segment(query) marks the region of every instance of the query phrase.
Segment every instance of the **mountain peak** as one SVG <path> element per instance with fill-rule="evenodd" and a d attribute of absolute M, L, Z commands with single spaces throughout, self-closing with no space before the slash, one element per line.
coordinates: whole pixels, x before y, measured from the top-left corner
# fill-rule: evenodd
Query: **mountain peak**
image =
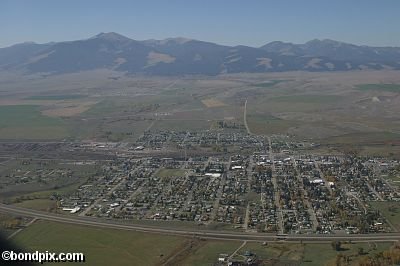
<path fill-rule="evenodd" d="M 175 37 L 173 38 L 169 38 L 161 40 L 151 39 L 143 41 L 144 43 L 152 45 L 157 45 L 174 44 L 180 44 L 178 45 L 184 44 L 188 42 L 193 41 L 193 39 L 186 38 L 182 37 Z"/>
<path fill-rule="evenodd" d="M 347 45 L 347 43 L 342 42 L 330 39 L 314 39 L 304 43 L 307 45 L 331 45 L 336 46 Z"/>
<path fill-rule="evenodd" d="M 90 39 L 101 39 L 115 41 L 124 41 L 131 40 L 131 39 L 127 37 L 117 33 L 113 32 L 105 32 L 107 33 L 101 32 Z"/>
<path fill-rule="evenodd" d="M 177 37 L 173 38 L 168 38 L 163 41 L 169 42 L 173 42 L 179 44 L 183 44 L 187 42 L 192 41 L 192 39 L 181 37 Z"/>

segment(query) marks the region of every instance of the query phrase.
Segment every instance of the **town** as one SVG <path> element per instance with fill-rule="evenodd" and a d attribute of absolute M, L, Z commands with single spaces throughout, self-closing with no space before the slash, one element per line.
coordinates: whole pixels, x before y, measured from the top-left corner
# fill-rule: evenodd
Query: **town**
<path fill-rule="evenodd" d="M 313 154 L 309 148 L 316 144 L 305 141 L 293 141 L 290 137 L 281 135 L 268 136 L 258 136 L 237 132 L 232 133 L 206 132 L 186 132 L 162 131 L 158 132 L 146 132 L 135 144 L 111 143 L 69 143 L 61 145 L 60 150 L 94 152 L 113 155 L 113 159 L 101 160 L 83 160 L 64 163 L 62 168 L 43 162 L 24 161 L 16 166 L 14 174 L 4 176 L 1 186 L 12 186 L 14 182 L 32 184 L 39 181 L 43 183 L 60 182 L 77 182 L 79 172 L 71 170 L 75 167 L 91 167 L 98 168 L 78 187 L 69 193 L 55 193 L 49 198 L 57 203 L 56 211 L 70 215 L 85 216 L 119 220 L 171 222 L 181 222 L 202 227 L 250 232 L 275 233 L 282 236 L 289 234 L 359 234 L 393 232 L 397 230 L 379 209 L 374 207 L 375 202 L 394 203 L 400 201 L 399 188 L 388 177 L 399 173 L 399 162 L 391 159 L 356 156 L 351 154 L 333 155 Z M 41 170 L 35 171 L 35 163 Z"/>

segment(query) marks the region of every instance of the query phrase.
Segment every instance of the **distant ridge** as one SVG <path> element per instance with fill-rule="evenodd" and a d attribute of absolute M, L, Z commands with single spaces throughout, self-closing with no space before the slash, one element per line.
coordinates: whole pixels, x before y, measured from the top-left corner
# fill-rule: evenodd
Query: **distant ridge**
<path fill-rule="evenodd" d="M 297 71 L 343 71 L 372 69 L 376 70 L 385 69 L 400 69 L 400 47 L 379 47 L 361 46 L 327 39 L 321 40 L 316 39 L 302 44 L 275 41 L 258 48 L 240 45 L 236 46 L 226 46 L 213 43 L 179 37 L 162 40 L 152 40 L 138 41 L 114 32 L 96 34 L 88 39 L 64 42 L 57 42 L 45 44 L 23 43 L 0 49 L 0 69 L 11 71 L 16 70 L 28 73 L 47 73 L 54 74 L 71 73 L 89 70 L 102 69 L 109 69 L 134 74 L 159 75 L 215 75 L 223 73 L 234 73 L 247 72 L 251 73 Z"/>

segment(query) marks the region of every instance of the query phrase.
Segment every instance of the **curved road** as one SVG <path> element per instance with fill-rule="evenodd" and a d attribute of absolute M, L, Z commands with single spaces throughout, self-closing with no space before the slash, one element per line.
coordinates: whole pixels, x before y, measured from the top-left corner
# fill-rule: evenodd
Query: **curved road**
<path fill-rule="evenodd" d="M 334 240 L 361 242 L 366 241 L 396 241 L 400 240 L 400 233 L 373 234 L 345 235 L 289 235 L 280 237 L 274 234 L 258 233 L 247 233 L 229 232 L 213 231 L 191 230 L 185 230 L 170 228 L 163 226 L 152 226 L 133 224 L 124 224 L 114 220 L 100 220 L 95 218 L 85 217 L 70 216 L 48 213 L 29 209 L 21 208 L 10 205 L 0 204 L 0 212 L 18 215 L 34 217 L 37 219 L 74 224 L 124 230 L 128 230 L 144 232 L 164 234 L 205 238 L 210 239 L 230 240 L 253 241 L 274 241 L 278 240 L 293 241 L 303 241 L 330 242 Z"/>

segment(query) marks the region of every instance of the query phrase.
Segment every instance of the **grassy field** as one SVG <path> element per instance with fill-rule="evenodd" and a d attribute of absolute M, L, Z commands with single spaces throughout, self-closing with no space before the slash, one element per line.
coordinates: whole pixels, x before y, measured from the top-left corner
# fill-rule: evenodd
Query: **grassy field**
<path fill-rule="evenodd" d="M 392 243 L 342 243 L 341 247 L 342 251 L 334 251 L 330 244 L 310 244 L 278 243 L 270 243 L 263 245 L 258 242 L 248 242 L 239 250 L 233 258 L 241 260 L 246 251 L 256 254 L 258 259 L 265 263 L 261 265 L 308 265 L 312 266 L 329 265 L 335 265 L 336 256 L 339 254 L 349 256 L 350 260 L 350 265 L 358 265 L 358 260 L 365 256 L 372 256 L 391 247 Z M 238 241 L 204 241 L 200 246 L 176 265 L 212 265 L 218 261 L 216 260 L 224 254 L 231 255 L 243 243 Z M 358 254 L 360 248 L 362 248 L 364 253 L 361 255 Z"/>
<path fill-rule="evenodd" d="M 251 131 L 252 132 L 258 134 L 273 134 L 286 132 L 290 128 L 300 124 L 301 123 L 296 121 L 290 120 L 285 120 L 275 117 L 269 115 L 255 114 L 249 114 L 247 117 L 247 122 Z"/>
<path fill-rule="evenodd" d="M 43 211 L 47 211 L 50 209 L 56 208 L 57 206 L 56 201 L 48 199 L 32 199 L 34 200 L 29 200 L 14 204 L 18 207 L 26 208 Z"/>
<path fill-rule="evenodd" d="M 180 120 L 157 120 L 152 128 L 152 130 L 171 130 L 175 131 L 190 130 L 206 130 L 210 129 L 212 122 L 213 121 L 199 120 L 186 120 L 182 119 Z"/>
<path fill-rule="evenodd" d="M 188 257 L 182 261 L 179 265 L 190 265 L 195 266 L 212 265 L 217 262 L 217 260 L 220 254 L 226 254 L 231 255 L 242 243 L 235 241 L 206 241 L 205 243 L 192 253 Z"/>
<path fill-rule="evenodd" d="M 400 186 L 400 176 L 399 174 L 396 174 L 392 175 L 386 176 L 386 179 L 390 180 L 394 186 Z"/>
<path fill-rule="evenodd" d="M 67 130 L 62 119 L 46 117 L 41 114 L 38 106 L 30 105 L 11 105 L 7 106 L 0 106 L 0 138 L 5 139 L 59 139 L 67 136 Z"/>
<path fill-rule="evenodd" d="M 396 230 L 400 230 L 400 205 L 396 202 L 370 202 L 369 204 L 375 209 L 380 211 L 386 218 L 388 220 L 398 229 Z"/>
<path fill-rule="evenodd" d="M 187 243 L 187 239 L 180 237 L 168 236 L 136 232 L 73 225 L 43 221 L 38 221 L 24 230 L 12 239 L 16 244 L 28 250 L 34 250 L 56 252 L 83 252 L 86 257 L 86 265 L 161 265 L 166 258 L 170 258 L 184 248 Z M 259 259 L 266 263 L 279 263 L 276 265 L 335 265 L 335 261 L 338 254 L 348 256 L 350 260 L 350 265 L 356 265 L 361 258 L 367 256 L 372 256 L 391 247 L 392 243 L 342 243 L 340 252 L 333 250 L 330 244 L 315 244 L 271 243 L 264 245 L 258 242 L 248 242 L 237 252 L 235 258 L 243 258 L 244 252 L 249 251 L 256 254 Z M 213 265 L 222 254 L 231 255 L 243 242 L 235 241 L 197 240 L 197 244 L 188 252 L 176 260 L 172 259 L 172 265 Z M 360 247 L 363 251 L 363 255 L 358 255 Z"/>
<path fill-rule="evenodd" d="M 37 202 L 29 203 L 30 201 L 39 199 L 46 200 L 55 194 L 61 195 L 65 195 L 69 194 L 73 192 L 81 185 L 86 181 L 86 178 L 82 178 L 80 179 L 75 179 L 74 182 L 60 183 L 53 183 L 49 186 L 43 187 L 38 187 L 37 183 L 30 184 L 28 188 L 25 190 L 12 189 L 12 188 L 2 192 L 0 199 L 10 203 L 22 203 L 27 204 L 27 206 L 33 205 L 37 205 Z M 38 206 L 40 207 L 41 203 Z"/>
<path fill-rule="evenodd" d="M 270 98 L 269 101 L 274 102 L 295 103 L 302 103 L 319 104 L 323 104 L 334 103 L 339 101 L 343 98 L 341 96 L 333 95 L 292 95 L 288 96 L 281 96 Z"/>
<path fill-rule="evenodd" d="M 400 92 L 400 84 L 364 84 L 360 85 L 357 85 L 356 88 L 361 91 L 376 91 L 395 92 Z"/>
<path fill-rule="evenodd" d="M 184 238 L 151 234 L 124 231 L 64 224 L 51 222 L 39 221 L 21 232 L 13 239 L 16 244 L 28 250 L 34 250 L 56 252 L 81 252 L 85 254 L 85 265 L 95 266 L 122 265 L 156 265 L 160 263 L 164 257 L 168 255 L 184 242 Z"/>
<path fill-rule="evenodd" d="M 185 170 L 179 169 L 161 169 L 154 175 L 161 178 L 164 178 L 180 176 L 184 176 L 186 172 Z"/>
<path fill-rule="evenodd" d="M 263 260 L 267 260 L 271 259 L 274 261 L 280 261 L 281 263 L 294 264 L 300 262 L 302 259 L 304 251 L 304 245 L 298 244 L 290 244 L 272 243 L 264 246 L 259 243 L 255 243 L 251 242 L 245 245 L 240 251 L 239 254 L 243 254 L 246 251 L 250 251 L 253 253 L 257 254 L 258 257 Z"/>
<path fill-rule="evenodd" d="M 335 261 L 338 254 L 349 256 L 350 260 L 349 265 L 357 265 L 360 258 L 367 255 L 372 256 L 391 247 L 392 243 L 371 243 L 371 245 L 368 243 L 343 243 L 341 246 L 342 251 L 334 251 L 330 244 L 305 244 L 304 255 L 301 265 L 309 266 L 336 265 Z M 363 249 L 364 253 L 362 256 L 358 255 L 359 248 Z"/>
<path fill-rule="evenodd" d="M 323 141 L 324 143 L 328 143 L 335 144 L 333 143 L 355 144 L 366 144 L 379 143 L 388 142 L 392 141 L 397 140 L 400 138 L 400 134 L 393 133 L 389 132 L 377 132 L 365 133 L 359 132 L 361 133 L 353 133 L 329 138 Z"/>
<path fill-rule="evenodd" d="M 97 165 L 70 165 L 60 164 L 56 162 L 51 162 L 45 165 L 41 165 L 40 163 L 33 162 L 29 164 L 23 164 L 21 160 L 15 160 L 10 162 L 5 166 L 0 167 L 0 178 L 3 182 L 0 191 L 0 199 L 10 203 L 18 203 L 26 201 L 27 207 L 31 205 L 44 206 L 44 201 L 32 201 L 35 200 L 48 200 L 52 195 L 57 194 L 62 195 L 69 194 L 76 190 L 79 186 L 86 182 L 88 177 L 95 175 L 97 169 Z M 35 177 L 41 170 L 46 170 L 43 174 L 45 177 L 46 182 L 41 182 L 40 180 L 36 179 L 24 184 L 17 183 L 12 179 L 19 178 L 18 176 Z M 64 176 L 58 171 L 62 171 L 65 173 L 69 172 L 71 177 Z M 6 176 L 17 176 L 11 178 Z M 56 170 L 56 172 L 52 171 L 51 169 Z"/>

